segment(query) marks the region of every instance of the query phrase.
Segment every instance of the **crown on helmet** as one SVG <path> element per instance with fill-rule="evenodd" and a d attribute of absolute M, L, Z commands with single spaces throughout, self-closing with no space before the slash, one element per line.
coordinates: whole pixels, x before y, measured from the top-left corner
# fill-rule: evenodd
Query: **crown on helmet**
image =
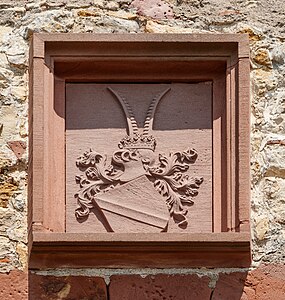
<path fill-rule="evenodd" d="M 133 111 L 126 98 L 115 91 L 110 87 L 106 88 L 115 96 L 121 105 L 124 111 L 127 120 L 129 135 L 125 137 L 119 142 L 118 147 L 121 149 L 129 149 L 127 150 L 136 149 L 148 149 L 154 151 L 156 146 L 156 141 L 154 137 L 150 133 L 152 130 L 154 115 L 158 103 L 164 95 L 170 91 L 170 87 L 165 90 L 160 94 L 153 98 L 153 99 L 149 106 L 145 120 L 142 133 L 138 133 L 139 128 L 134 115 Z"/>
<path fill-rule="evenodd" d="M 155 150 L 156 142 L 155 138 L 151 135 L 145 135 L 137 133 L 136 133 L 132 136 L 127 136 L 122 139 L 121 140 L 118 145 L 119 148 L 122 149 L 149 149 L 153 151 Z"/>

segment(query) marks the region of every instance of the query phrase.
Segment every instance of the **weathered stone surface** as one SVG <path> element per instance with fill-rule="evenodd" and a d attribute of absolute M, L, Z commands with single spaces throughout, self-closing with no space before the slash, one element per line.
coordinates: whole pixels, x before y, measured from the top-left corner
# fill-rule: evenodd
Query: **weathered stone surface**
<path fill-rule="evenodd" d="M 261 218 L 257 221 L 255 229 L 256 235 L 256 236 L 259 240 L 263 240 L 264 239 L 266 234 L 268 231 L 268 222 L 269 222 L 268 218 L 264 217 L 262 218 Z"/>
<path fill-rule="evenodd" d="M 64 0 L 0 0 L 0 173 L 0 190 L 5 192 L 1 194 L 0 207 L 0 272 L 5 272 L 17 268 L 25 268 L 27 255 L 26 242 L 27 237 L 26 226 L 27 181 L 26 176 L 27 161 L 26 152 L 22 157 L 20 163 L 6 142 L 22 140 L 27 143 L 27 115 L 29 41 L 33 32 L 114 33 L 118 32 L 175 33 L 245 33 L 249 34 L 252 57 L 251 64 L 252 95 L 251 93 L 252 119 L 251 145 L 252 149 L 252 225 L 253 239 L 252 244 L 253 266 L 257 267 L 262 262 L 277 263 L 284 264 L 285 234 L 285 174 L 284 167 L 285 147 L 283 143 L 285 136 L 285 8 L 283 0 L 225 0 L 188 0 L 142 1 L 120 0 L 115 1 L 95 0 L 68 1 Z M 250 272 L 246 280 L 242 297 L 246 299 L 284 299 L 284 274 L 276 266 Z M 220 275 L 213 297 L 224 300 L 233 290 L 235 295 L 239 295 L 244 273 Z M 13 272 L 1 278 L 0 299 L 18 299 L 26 289 L 21 287 L 21 274 L 14 277 Z M 192 292 L 187 289 L 197 277 L 184 281 L 179 274 L 180 285 L 173 279 L 177 292 L 187 291 L 186 300 Z M 138 282 L 157 282 L 150 279 L 139 277 L 133 280 L 140 297 L 146 296 L 139 287 Z M 171 279 L 166 279 L 160 285 L 170 289 Z M 124 283 L 113 277 L 111 287 Z M 156 293 L 153 283 L 147 283 L 146 288 Z M 11 286 L 16 281 L 21 293 Z M 134 288 L 128 285 L 129 289 L 123 293 L 133 292 Z M 65 296 L 66 288 L 60 295 Z"/>
<path fill-rule="evenodd" d="M 12 196 L 14 192 L 17 188 L 17 185 L 16 185 L 12 183 L 4 182 L 0 187 L 0 207 L 7 208 L 8 205 L 8 201 Z"/>
<path fill-rule="evenodd" d="M 254 54 L 253 58 L 254 62 L 260 65 L 264 66 L 268 68 L 272 68 L 272 64 L 269 52 L 267 49 L 258 49 Z"/>
<path fill-rule="evenodd" d="M 23 155 L 26 149 L 26 143 L 22 141 L 11 141 L 9 142 L 8 143 L 8 144 L 10 148 L 14 153 L 19 160 Z"/>
<path fill-rule="evenodd" d="M 25 243 L 19 242 L 16 246 L 16 250 L 20 264 L 21 264 L 21 269 L 26 270 L 28 269 L 28 262 L 27 251 L 28 253 L 27 245 Z"/>
<path fill-rule="evenodd" d="M 3 236 L 7 235 L 7 229 L 11 227 L 13 223 L 12 219 L 13 215 L 13 210 L 9 208 L 6 208 L 0 207 L 0 232 L 1 236 Z"/>
<path fill-rule="evenodd" d="M 120 11 L 116 11 L 112 12 L 113 11 L 109 12 L 108 11 L 108 15 L 112 17 L 120 18 L 129 20 L 133 20 L 138 18 L 139 17 L 135 14 L 130 12 Z"/>
<path fill-rule="evenodd" d="M 264 266 L 257 269 L 249 273 L 246 280 L 245 284 L 244 293 L 246 297 L 243 299 L 252 300 L 266 300 L 270 299 L 279 300 L 283 300 L 285 293 L 285 265 L 267 265 L 269 266 Z"/>
<path fill-rule="evenodd" d="M 107 1 L 106 4 L 106 8 L 110 10 L 115 11 L 119 9 L 119 3 L 118 3 L 115 1 Z"/>
<path fill-rule="evenodd" d="M 77 13 L 78 16 L 83 17 L 91 17 L 100 16 L 100 13 L 98 11 L 94 10 L 79 10 Z"/>
<path fill-rule="evenodd" d="M 64 299 L 68 300 L 75 299 L 86 299 L 107 300 L 107 291 L 105 283 L 103 278 L 97 277 L 73 276 L 62 277 L 50 276 L 38 275 L 30 272 L 29 281 L 29 293 L 30 299 L 41 300 L 55 300 Z"/>
<path fill-rule="evenodd" d="M 167 2 L 160 0 L 145 0 L 143 1 L 139 0 L 135 0 L 131 3 L 131 7 L 136 9 L 138 14 L 156 19 L 166 19 L 173 18 L 173 13 L 172 8 Z"/>
<path fill-rule="evenodd" d="M 264 149 L 264 154 L 268 163 L 266 172 L 268 177 L 269 176 L 275 176 L 284 178 L 285 176 L 285 147 L 281 145 L 275 145 L 277 146 L 272 146 L 266 147 L 265 151 Z"/>
<path fill-rule="evenodd" d="M 0 246 L 1 244 L 0 251 L 0 270 L 1 270 L 0 274 L 6 272 L 10 272 L 10 271 L 15 269 L 15 268 L 19 269 L 23 269 L 22 266 L 19 261 L 19 258 L 16 251 L 16 243 L 10 240 L 8 237 L 0 236 Z"/>
<path fill-rule="evenodd" d="M 251 28 L 253 27 L 246 26 L 242 26 L 242 28 L 240 29 L 238 33 L 244 34 L 248 34 L 250 42 L 256 42 L 261 40 L 262 38 L 262 32 L 256 31 L 258 30 Z"/>
<path fill-rule="evenodd" d="M 28 50 L 28 46 L 26 42 L 20 38 L 14 39 L 10 38 L 15 34 L 9 33 L 9 35 L 6 35 L 6 39 L 5 41 L 7 45 L 5 50 L 6 50 L 7 59 L 9 63 L 18 66 L 22 67 L 23 66 L 27 66 L 28 63 L 26 54 Z"/>
<path fill-rule="evenodd" d="M 7 141 L 12 137 L 16 135 L 17 132 L 16 127 L 17 123 L 16 122 L 16 114 L 17 116 L 16 108 L 11 106 L 6 106 L 2 105 L 0 108 L 0 118 L 1 122 L 3 125 L 3 127 L 1 131 L 0 140 L 2 142 L 6 140 Z M 1 90 L 0 92 L 0 100 L 1 98 Z"/>
<path fill-rule="evenodd" d="M 18 211 L 23 212 L 25 209 L 26 201 L 26 194 L 25 190 L 18 193 L 16 195 L 14 194 L 11 200 L 11 203 L 14 209 Z"/>
<path fill-rule="evenodd" d="M 1 274 L 0 272 L 0 280 L 1 284 L 0 293 L 0 299 L 23 300 L 28 300 L 28 275 L 26 272 L 18 271 L 11 271 L 10 273 L 6 274 Z"/>
<path fill-rule="evenodd" d="M 92 5 L 92 0 L 70 0 L 66 2 L 65 2 L 66 7 L 71 8 L 75 8 L 90 7 L 88 6 Z"/>
<path fill-rule="evenodd" d="M 146 277 L 142 277 L 138 275 L 125 275 L 111 276 L 109 290 L 109 300 L 129 300 L 134 299 L 138 300 L 157 299 L 192 299 L 199 300 L 210 299 L 211 291 L 209 287 L 209 278 L 205 277 L 200 277 L 196 275 L 166 275 L 161 274 L 157 275 L 149 275 Z"/>
<path fill-rule="evenodd" d="M 244 300 L 248 299 L 243 296 L 244 290 L 245 281 L 247 276 L 247 272 L 234 272 L 236 273 L 224 274 L 219 274 L 219 278 L 216 284 L 211 300 Z"/>
<path fill-rule="evenodd" d="M 75 21 L 73 28 L 73 32 L 78 33 L 82 32 L 111 33 L 135 33 L 139 31 L 139 24 L 134 20 L 126 18 L 122 18 L 120 15 L 116 16 L 111 16 L 116 12 L 112 11 L 108 11 L 108 13 L 104 14 L 95 10 L 81 10 L 77 13 L 78 15 Z"/>
<path fill-rule="evenodd" d="M 191 33 L 194 31 L 190 28 L 186 28 L 174 26 L 164 25 L 151 20 L 148 20 L 145 27 L 145 32 L 150 33 Z"/>
<path fill-rule="evenodd" d="M 236 272 L 225 274 L 219 274 L 219 278 L 217 282 L 211 300 L 266 300 L 270 299 L 279 300 L 283 300 L 285 293 L 285 266 L 280 264 L 281 265 L 272 265 L 262 266 L 259 268 L 250 272 Z"/>

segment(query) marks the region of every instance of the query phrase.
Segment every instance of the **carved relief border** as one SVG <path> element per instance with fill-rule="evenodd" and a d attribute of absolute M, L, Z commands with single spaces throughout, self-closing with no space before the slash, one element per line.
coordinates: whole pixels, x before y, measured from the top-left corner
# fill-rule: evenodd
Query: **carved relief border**
<path fill-rule="evenodd" d="M 249 66 L 247 37 L 243 35 L 118 35 L 58 34 L 35 34 L 31 48 L 30 65 L 30 153 L 29 184 L 30 268 L 57 266 L 191 266 L 247 266 L 250 260 L 249 205 L 250 190 L 249 181 Z M 65 82 L 116 82 L 119 77 L 122 82 L 133 80 L 140 82 L 182 81 L 187 82 L 212 80 L 213 84 L 213 156 L 214 179 L 213 186 L 213 232 L 208 234 L 135 235 L 113 234 L 85 234 L 79 237 L 75 234 L 65 233 Z M 183 260 L 178 258 L 183 252 Z"/>

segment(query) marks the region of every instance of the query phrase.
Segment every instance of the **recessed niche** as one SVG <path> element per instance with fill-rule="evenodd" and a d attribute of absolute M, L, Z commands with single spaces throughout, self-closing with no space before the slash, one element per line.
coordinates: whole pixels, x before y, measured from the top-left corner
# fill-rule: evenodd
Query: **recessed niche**
<path fill-rule="evenodd" d="M 77 266 L 125 267 L 247 266 L 250 261 L 249 206 L 249 67 L 247 37 L 242 35 L 110 35 L 34 34 L 31 50 L 30 126 L 29 217 L 31 229 L 30 240 L 30 268 Z"/>

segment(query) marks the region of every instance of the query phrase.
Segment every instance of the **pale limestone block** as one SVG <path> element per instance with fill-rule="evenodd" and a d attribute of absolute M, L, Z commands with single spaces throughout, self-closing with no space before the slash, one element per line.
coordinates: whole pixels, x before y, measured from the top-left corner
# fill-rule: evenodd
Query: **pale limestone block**
<path fill-rule="evenodd" d="M 0 110 L 0 118 L 1 122 L 3 125 L 2 133 L 0 137 L 0 142 L 7 141 L 11 139 L 17 135 L 17 112 L 14 106 L 2 106 Z"/>
<path fill-rule="evenodd" d="M 139 17 L 135 14 L 130 12 L 120 11 L 111 11 L 107 13 L 109 14 L 108 15 L 112 17 L 124 19 L 131 20 L 133 20 Z"/>
<path fill-rule="evenodd" d="M 2 69 L 3 67 L 6 73 L 6 69 L 9 73 L 11 72 L 12 74 L 12 71 L 8 70 L 9 63 L 7 59 L 7 57 L 5 53 L 1 53 L 0 51 L 0 65 Z"/>
<path fill-rule="evenodd" d="M 115 11 L 119 9 L 119 4 L 115 1 L 107 1 L 105 8 L 110 10 Z"/>
<path fill-rule="evenodd" d="M 269 229 L 269 222 L 268 218 L 264 217 L 261 218 L 256 221 L 256 222 L 255 232 L 257 239 L 262 240 L 266 237 L 265 236 Z"/>
<path fill-rule="evenodd" d="M 5 36 L 6 35 L 12 32 L 12 28 L 7 26 L 0 26 L 0 46 Z"/>
<path fill-rule="evenodd" d="M 27 229 L 26 231 L 27 226 L 26 221 L 25 223 L 23 219 L 22 221 L 19 215 L 19 219 L 14 221 L 13 225 L 7 229 L 7 234 L 10 240 L 16 241 L 27 242 Z"/>
<path fill-rule="evenodd" d="M 16 250 L 19 260 L 19 261 L 21 265 L 21 269 L 27 269 L 28 261 L 28 250 L 27 245 L 21 242 L 19 242 L 18 244 L 17 242 Z"/>
<path fill-rule="evenodd" d="M 186 28 L 166 25 L 160 24 L 151 20 L 148 20 L 145 27 L 145 31 L 149 33 L 193 33 L 193 29 L 191 28 Z"/>
<path fill-rule="evenodd" d="M 267 163 L 266 172 L 267 176 L 271 176 L 273 177 L 275 176 L 284 178 L 285 176 L 285 147 L 282 145 L 274 145 L 266 147 L 266 148 L 264 152 L 265 160 Z"/>

